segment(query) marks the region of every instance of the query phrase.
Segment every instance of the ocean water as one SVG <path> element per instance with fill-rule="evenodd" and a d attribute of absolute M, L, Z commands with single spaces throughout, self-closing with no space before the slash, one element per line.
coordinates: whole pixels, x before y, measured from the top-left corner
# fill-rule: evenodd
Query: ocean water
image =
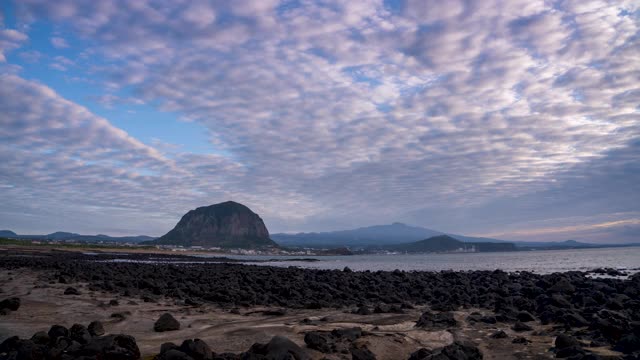
<path fill-rule="evenodd" d="M 325 269 L 341 269 L 348 267 L 355 271 L 369 270 L 373 271 L 382 270 L 391 271 L 397 269 L 407 271 L 429 271 L 452 270 L 460 271 L 473 270 L 490 270 L 501 269 L 508 272 L 521 271 L 528 271 L 541 274 L 556 272 L 577 271 L 586 271 L 598 268 L 611 268 L 625 270 L 631 273 L 640 272 L 640 247 L 626 247 L 622 248 L 554 250 L 483 253 L 414 254 L 382 255 L 326 256 L 304 256 L 304 258 L 311 258 L 319 260 L 312 262 L 288 260 L 294 258 L 300 259 L 302 256 L 226 256 L 237 259 L 246 259 L 248 264 L 252 260 L 278 259 L 278 261 L 257 263 L 261 265 L 278 266 L 284 267 L 293 266 L 304 268 Z"/>

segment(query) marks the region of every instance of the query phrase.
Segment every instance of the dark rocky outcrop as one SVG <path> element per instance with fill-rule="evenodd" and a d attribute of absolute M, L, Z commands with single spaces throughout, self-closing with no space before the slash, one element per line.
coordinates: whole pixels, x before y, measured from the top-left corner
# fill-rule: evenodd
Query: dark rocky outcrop
<path fill-rule="evenodd" d="M 241 204 L 231 201 L 225 202 L 192 210 L 185 214 L 175 227 L 166 234 L 158 239 L 146 243 L 149 244 L 216 247 L 235 248 L 253 248 L 278 246 L 269 237 L 268 231 L 262 219 L 247 207 Z"/>

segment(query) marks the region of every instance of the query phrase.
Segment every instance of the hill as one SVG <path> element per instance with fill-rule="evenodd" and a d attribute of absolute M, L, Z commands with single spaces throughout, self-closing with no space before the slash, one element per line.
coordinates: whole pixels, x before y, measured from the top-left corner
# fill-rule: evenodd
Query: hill
<path fill-rule="evenodd" d="M 235 248 L 248 248 L 277 247 L 276 243 L 270 239 L 268 231 L 262 219 L 247 207 L 237 202 L 229 201 L 199 208 L 187 212 L 173 229 L 160 238 L 144 243 L 159 245 L 201 246 L 208 247 Z"/>
<path fill-rule="evenodd" d="M 503 243 L 480 242 L 474 243 L 461 241 L 447 235 L 439 235 L 415 242 L 404 244 L 390 245 L 385 248 L 388 250 L 399 251 L 403 252 L 414 253 L 447 252 L 482 252 L 505 251 L 515 251 L 516 247 L 513 243 L 501 242 Z"/>
<path fill-rule="evenodd" d="M 8 230 L 0 230 L 0 237 L 7 238 L 15 238 L 18 236 L 15 232 Z"/>

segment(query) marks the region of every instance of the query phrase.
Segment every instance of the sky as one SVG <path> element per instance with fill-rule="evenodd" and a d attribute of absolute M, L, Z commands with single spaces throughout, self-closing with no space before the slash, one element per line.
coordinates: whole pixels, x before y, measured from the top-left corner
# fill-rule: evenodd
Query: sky
<path fill-rule="evenodd" d="M 0 226 L 23 234 L 62 231 L 94 234 L 159 236 L 170 230 L 187 210 L 228 200 L 246 204 L 263 218 L 270 232 L 329 231 L 398 221 L 447 232 L 512 240 L 573 240 L 616 243 L 640 242 L 640 3 L 636 1 L 540 0 L 356 0 L 352 1 L 264 0 L 204 1 L 160 0 L 4 0 L 0 8 Z"/>

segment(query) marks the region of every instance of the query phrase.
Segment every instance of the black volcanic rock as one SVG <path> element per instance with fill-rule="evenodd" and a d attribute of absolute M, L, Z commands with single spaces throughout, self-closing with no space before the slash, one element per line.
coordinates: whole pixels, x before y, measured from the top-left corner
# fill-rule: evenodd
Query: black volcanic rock
<path fill-rule="evenodd" d="M 271 246 L 278 246 L 269 237 L 269 233 L 262 219 L 247 207 L 241 204 L 231 201 L 225 202 L 192 210 L 185 214 L 175 227 L 165 235 L 156 240 L 149 242 L 149 244 L 166 245 L 201 246 L 235 248 L 251 248 Z"/>
<path fill-rule="evenodd" d="M 164 313 L 154 324 L 154 331 L 158 332 L 173 331 L 180 329 L 180 323 L 172 316 L 168 313 Z"/>
<path fill-rule="evenodd" d="M 17 311 L 19 308 L 21 304 L 21 302 L 20 298 L 14 297 L 0 301 L 0 310 L 4 310 L 5 309 L 13 311 Z"/>

